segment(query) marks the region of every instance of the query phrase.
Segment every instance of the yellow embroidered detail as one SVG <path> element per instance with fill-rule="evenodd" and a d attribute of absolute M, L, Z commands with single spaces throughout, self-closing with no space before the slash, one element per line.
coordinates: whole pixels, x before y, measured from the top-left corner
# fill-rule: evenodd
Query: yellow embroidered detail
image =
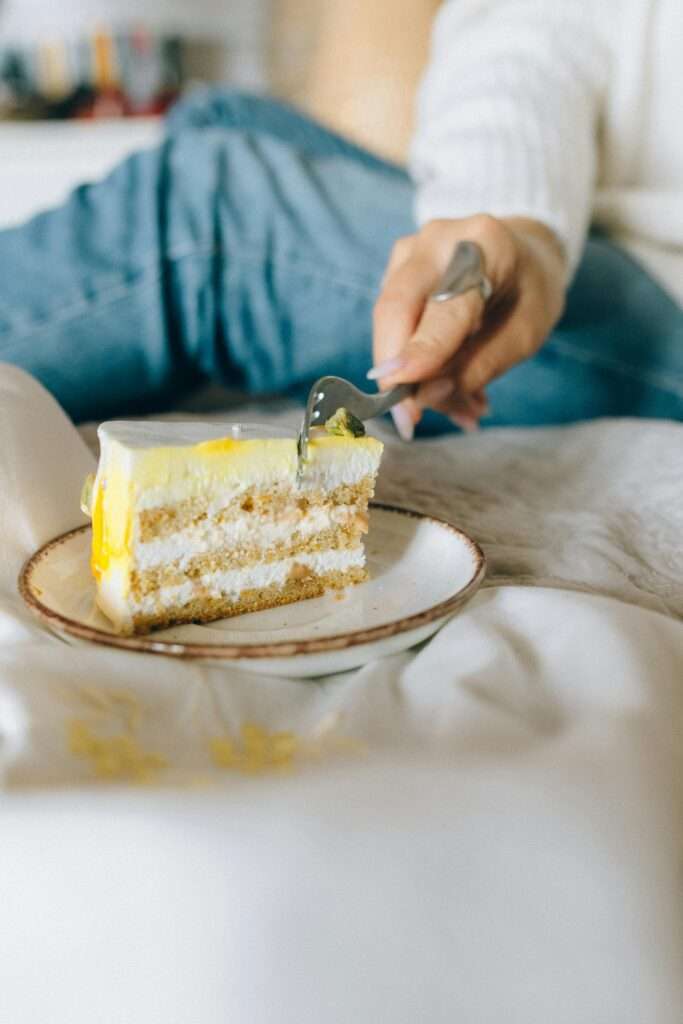
<path fill-rule="evenodd" d="M 68 747 L 74 755 L 89 760 L 96 778 L 110 780 L 129 781 L 143 784 L 155 781 L 160 772 L 167 768 L 167 760 L 156 753 L 149 753 L 140 748 L 135 736 L 122 734 L 105 737 L 95 735 L 83 720 L 73 719 L 68 724 Z"/>
<path fill-rule="evenodd" d="M 298 738 L 291 732 L 270 733 L 260 726 L 252 723 L 245 723 L 242 727 L 240 737 L 241 743 L 226 737 L 217 737 L 210 740 L 209 748 L 212 759 L 217 766 L 238 771 L 247 774 L 257 774 L 270 771 L 285 771 L 291 768 L 299 746 Z"/>
<path fill-rule="evenodd" d="M 137 731 L 143 716 L 143 707 L 137 695 L 123 690 L 108 689 L 83 686 L 79 686 L 64 693 L 64 698 L 75 704 L 76 700 L 83 704 L 87 704 L 89 713 L 100 718 L 109 718 L 116 717 L 127 733 L 133 733 Z"/>
<path fill-rule="evenodd" d="M 245 723 L 241 728 L 239 741 L 228 737 L 213 737 L 209 743 L 209 750 L 213 761 L 218 767 L 246 774 L 258 774 L 288 771 L 297 763 L 318 759 L 324 756 L 336 754 L 361 754 L 365 752 L 364 746 L 351 738 L 329 734 L 329 724 L 316 735 L 302 738 L 289 731 L 271 732 L 256 723 Z"/>

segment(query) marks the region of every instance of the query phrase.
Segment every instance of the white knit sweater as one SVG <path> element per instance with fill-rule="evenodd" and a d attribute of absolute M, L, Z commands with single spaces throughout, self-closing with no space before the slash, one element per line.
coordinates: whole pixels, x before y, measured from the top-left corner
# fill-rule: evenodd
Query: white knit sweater
<path fill-rule="evenodd" d="M 435 22 L 431 60 L 420 91 L 417 128 L 412 151 L 412 170 L 418 185 L 417 216 L 420 223 L 436 217 L 455 217 L 483 211 L 499 216 L 528 215 L 551 226 L 565 244 L 571 271 L 577 265 L 590 221 L 598 222 L 639 257 L 672 293 L 683 299 L 683 0 L 451 0 L 443 5 Z"/>

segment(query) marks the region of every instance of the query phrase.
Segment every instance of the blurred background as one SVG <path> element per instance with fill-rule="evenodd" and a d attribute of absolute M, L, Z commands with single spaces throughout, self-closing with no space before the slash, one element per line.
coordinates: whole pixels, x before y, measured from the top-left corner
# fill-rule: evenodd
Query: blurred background
<path fill-rule="evenodd" d="M 269 6 L 267 0 L 250 0 L 249 4 L 226 0 L 83 0 L 62 0 L 58 3 L 47 3 L 43 0 L 0 0 L 0 112 L 4 118 L 80 118 L 153 115 L 162 113 L 180 92 L 196 81 L 230 81 L 256 90 L 265 88 L 267 82 L 266 55 Z"/>
<path fill-rule="evenodd" d="M 200 83 L 220 83 L 284 98 L 381 154 L 396 160 L 404 159 L 411 128 L 415 85 L 425 60 L 431 20 L 439 0 L 403 0 L 388 22 L 385 5 L 356 0 L 57 0 L 0 0 L 0 227 L 17 223 L 38 210 L 62 200 L 74 185 L 100 177 L 131 150 L 155 143 L 161 135 L 163 114 L 174 101 Z"/>
<path fill-rule="evenodd" d="M 223 83 L 262 93 L 270 90 L 294 99 L 301 92 L 312 45 L 313 22 L 309 11 L 319 6 L 310 0 L 53 0 L 0 0 L 0 227 L 6 227 L 64 199 L 73 186 L 99 178 L 132 150 L 155 144 L 161 135 L 163 114 L 174 101 L 200 83 Z"/>

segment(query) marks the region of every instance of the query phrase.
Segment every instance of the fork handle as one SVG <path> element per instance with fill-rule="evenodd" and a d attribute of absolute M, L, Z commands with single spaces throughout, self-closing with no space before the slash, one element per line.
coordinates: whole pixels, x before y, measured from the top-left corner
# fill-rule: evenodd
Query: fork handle
<path fill-rule="evenodd" d="M 405 399 L 415 394 L 418 388 L 418 384 L 414 383 L 400 384 L 381 395 L 376 401 L 373 417 L 381 415 L 386 412 L 391 408 Z"/>

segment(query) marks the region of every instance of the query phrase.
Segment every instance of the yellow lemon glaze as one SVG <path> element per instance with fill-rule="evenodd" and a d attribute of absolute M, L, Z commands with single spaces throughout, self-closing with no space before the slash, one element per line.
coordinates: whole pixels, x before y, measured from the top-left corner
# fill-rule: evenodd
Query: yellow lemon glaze
<path fill-rule="evenodd" d="M 92 507 L 92 536 L 91 559 L 91 567 L 93 574 L 98 581 L 106 570 L 103 534 L 104 520 L 102 494 L 102 490 L 99 486 L 95 491 Z M 108 556 L 106 561 L 108 565 Z"/>
<path fill-rule="evenodd" d="M 237 440 L 226 438 L 204 442 L 191 446 L 153 448 L 136 452 L 134 475 L 137 490 L 162 487 L 173 481 L 181 480 L 187 485 L 188 495 L 209 490 L 214 486 L 250 478 L 257 473 L 285 477 L 296 470 L 296 442 L 288 439 L 260 440 Z"/>
<path fill-rule="evenodd" d="M 165 486 L 172 480 L 182 479 L 188 484 L 188 495 L 195 493 L 193 482 L 203 491 L 215 484 L 226 484 L 264 474 L 284 480 L 295 475 L 297 462 L 297 448 L 295 439 L 239 440 L 225 438 L 203 442 L 193 446 L 163 447 L 139 450 L 135 454 L 134 478 L 137 491 Z M 309 462 L 314 463 L 319 453 L 350 448 L 382 451 L 381 443 L 374 438 L 366 437 L 357 439 L 332 436 L 322 436 L 311 441 L 309 449 Z"/>

